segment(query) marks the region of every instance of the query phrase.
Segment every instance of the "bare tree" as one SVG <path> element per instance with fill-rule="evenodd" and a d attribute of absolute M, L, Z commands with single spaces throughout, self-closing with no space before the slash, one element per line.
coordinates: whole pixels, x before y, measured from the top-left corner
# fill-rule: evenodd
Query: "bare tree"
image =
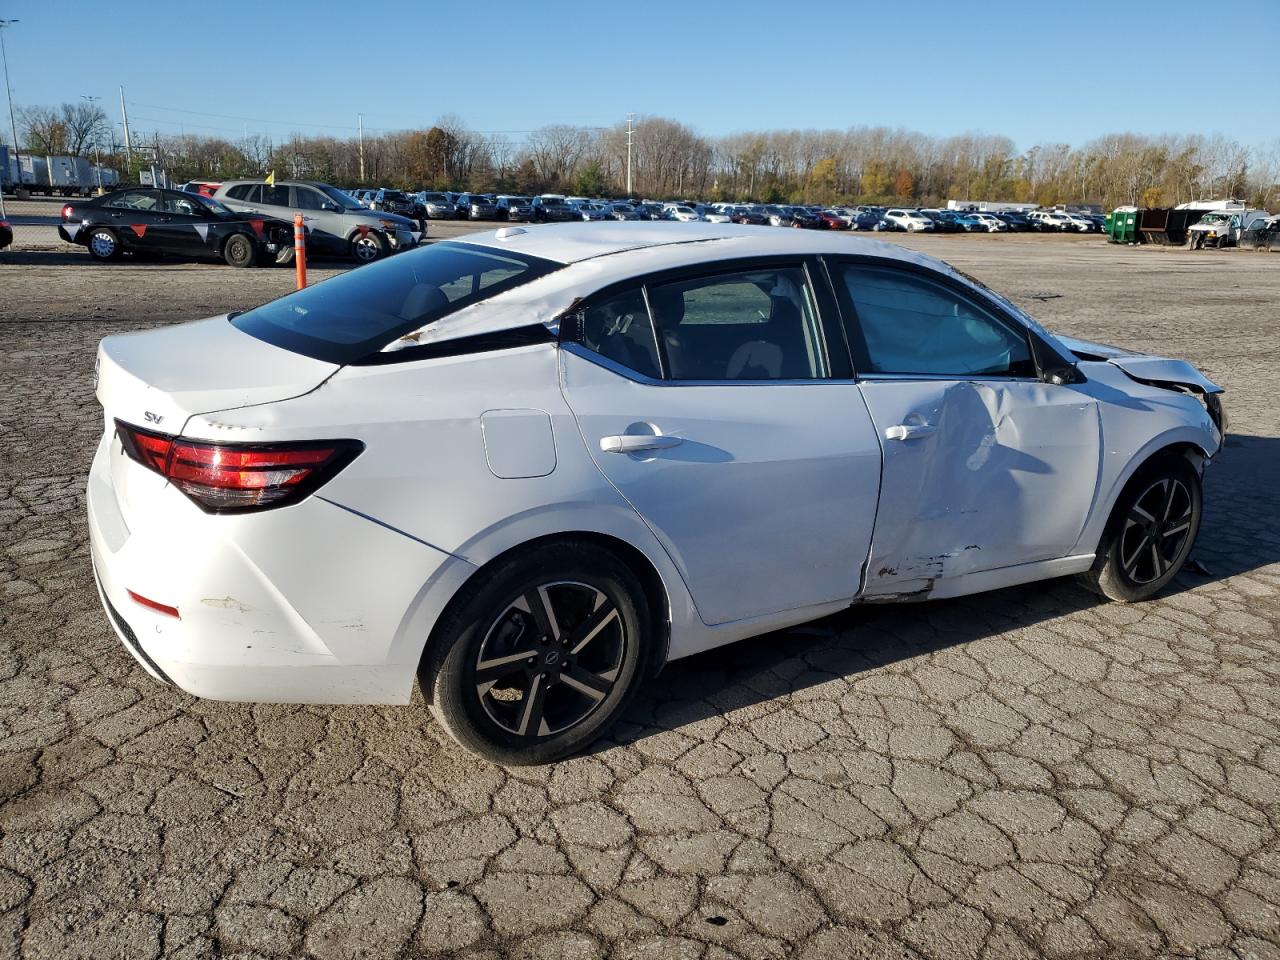
<path fill-rule="evenodd" d="M 65 123 L 56 109 L 48 107 L 37 106 L 33 107 L 21 107 L 17 111 L 20 135 L 28 152 L 35 154 L 58 155 L 67 153 L 67 133 Z"/>
<path fill-rule="evenodd" d="M 72 155 L 80 156 L 90 152 L 95 145 L 100 145 L 109 138 L 110 126 L 106 113 L 98 104 L 86 100 L 75 103 L 63 103 L 60 108 L 59 115 L 65 131 L 67 149 Z"/>

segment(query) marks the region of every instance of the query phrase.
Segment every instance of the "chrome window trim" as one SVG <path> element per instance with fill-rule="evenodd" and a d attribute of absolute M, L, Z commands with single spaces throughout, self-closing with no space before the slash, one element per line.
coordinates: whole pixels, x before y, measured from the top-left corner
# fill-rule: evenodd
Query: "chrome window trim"
<path fill-rule="evenodd" d="M 636 383 L 647 386 L 678 388 L 682 387 L 739 386 L 756 387 L 778 385 L 786 386 L 839 384 L 846 385 L 856 385 L 857 381 L 853 379 L 814 378 L 808 379 L 703 380 L 655 380 L 601 355 L 581 344 L 573 341 L 561 341 L 560 349 L 586 360 Z"/>

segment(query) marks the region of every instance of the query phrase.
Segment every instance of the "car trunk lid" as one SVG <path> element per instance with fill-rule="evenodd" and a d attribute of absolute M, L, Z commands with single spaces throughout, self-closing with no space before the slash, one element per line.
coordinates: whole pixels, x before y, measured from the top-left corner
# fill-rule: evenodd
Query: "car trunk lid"
<path fill-rule="evenodd" d="M 116 419 L 159 434 L 180 435 L 191 416 L 286 400 L 310 392 L 339 369 L 338 365 L 285 350 L 248 335 L 229 323 L 229 314 L 138 333 L 107 337 L 100 343 L 96 363 L 96 394 L 104 410 L 107 431 L 113 431 Z M 136 509 L 166 481 L 126 457 L 117 436 L 111 439 L 111 475 L 118 503 L 127 524 Z"/>
<path fill-rule="evenodd" d="M 178 435 L 189 416 L 288 399 L 310 391 L 339 369 L 337 365 L 283 349 L 244 333 L 230 323 L 228 315 L 143 332 L 108 337 L 98 346 L 97 396 L 107 414 L 145 428 Z"/>

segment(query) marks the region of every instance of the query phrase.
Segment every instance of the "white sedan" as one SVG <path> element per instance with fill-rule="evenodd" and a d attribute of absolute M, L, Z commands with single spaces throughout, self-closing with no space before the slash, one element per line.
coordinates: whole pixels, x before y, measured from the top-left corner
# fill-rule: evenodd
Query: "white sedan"
<path fill-rule="evenodd" d="M 1142 601 L 1166 586 L 1188 557 L 1201 519 L 1201 474 L 1224 440 L 1219 388 L 1186 363 L 1055 337 L 1002 297 L 935 259 L 871 239 L 713 224 L 607 223 L 500 229 L 415 250 L 243 312 L 102 341 L 96 389 L 106 421 L 87 484 L 91 554 L 106 612 L 124 644 L 152 676 L 203 697 L 236 700 L 408 704 L 416 679 L 443 726 L 466 747 L 502 763 L 542 763 L 581 749 L 608 729 L 640 684 L 669 661 L 864 603 L 950 597 L 1074 573 L 1112 600 Z"/>

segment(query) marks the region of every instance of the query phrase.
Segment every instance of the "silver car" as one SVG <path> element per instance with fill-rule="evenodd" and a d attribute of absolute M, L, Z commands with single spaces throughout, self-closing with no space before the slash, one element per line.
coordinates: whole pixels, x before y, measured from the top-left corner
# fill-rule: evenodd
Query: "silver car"
<path fill-rule="evenodd" d="M 320 255 L 350 257 L 361 262 L 372 262 L 390 253 L 409 249 L 417 245 L 424 234 L 413 220 L 397 214 L 367 209 L 346 193 L 328 184 L 309 181 L 279 181 L 273 184 L 257 181 L 225 181 L 215 193 L 215 197 L 233 210 L 260 213 L 293 222 L 295 213 L 303 214 L 308 250 Z"/>
<path fill-rule="evenodd" d="M 426 214 L 429 219 L 453 219 L 456 214 L 456 208 L 454 203 L 447 194 L 442 192 L 424 191 L 417 194 L 417 198 L 426 210 Z"/>

